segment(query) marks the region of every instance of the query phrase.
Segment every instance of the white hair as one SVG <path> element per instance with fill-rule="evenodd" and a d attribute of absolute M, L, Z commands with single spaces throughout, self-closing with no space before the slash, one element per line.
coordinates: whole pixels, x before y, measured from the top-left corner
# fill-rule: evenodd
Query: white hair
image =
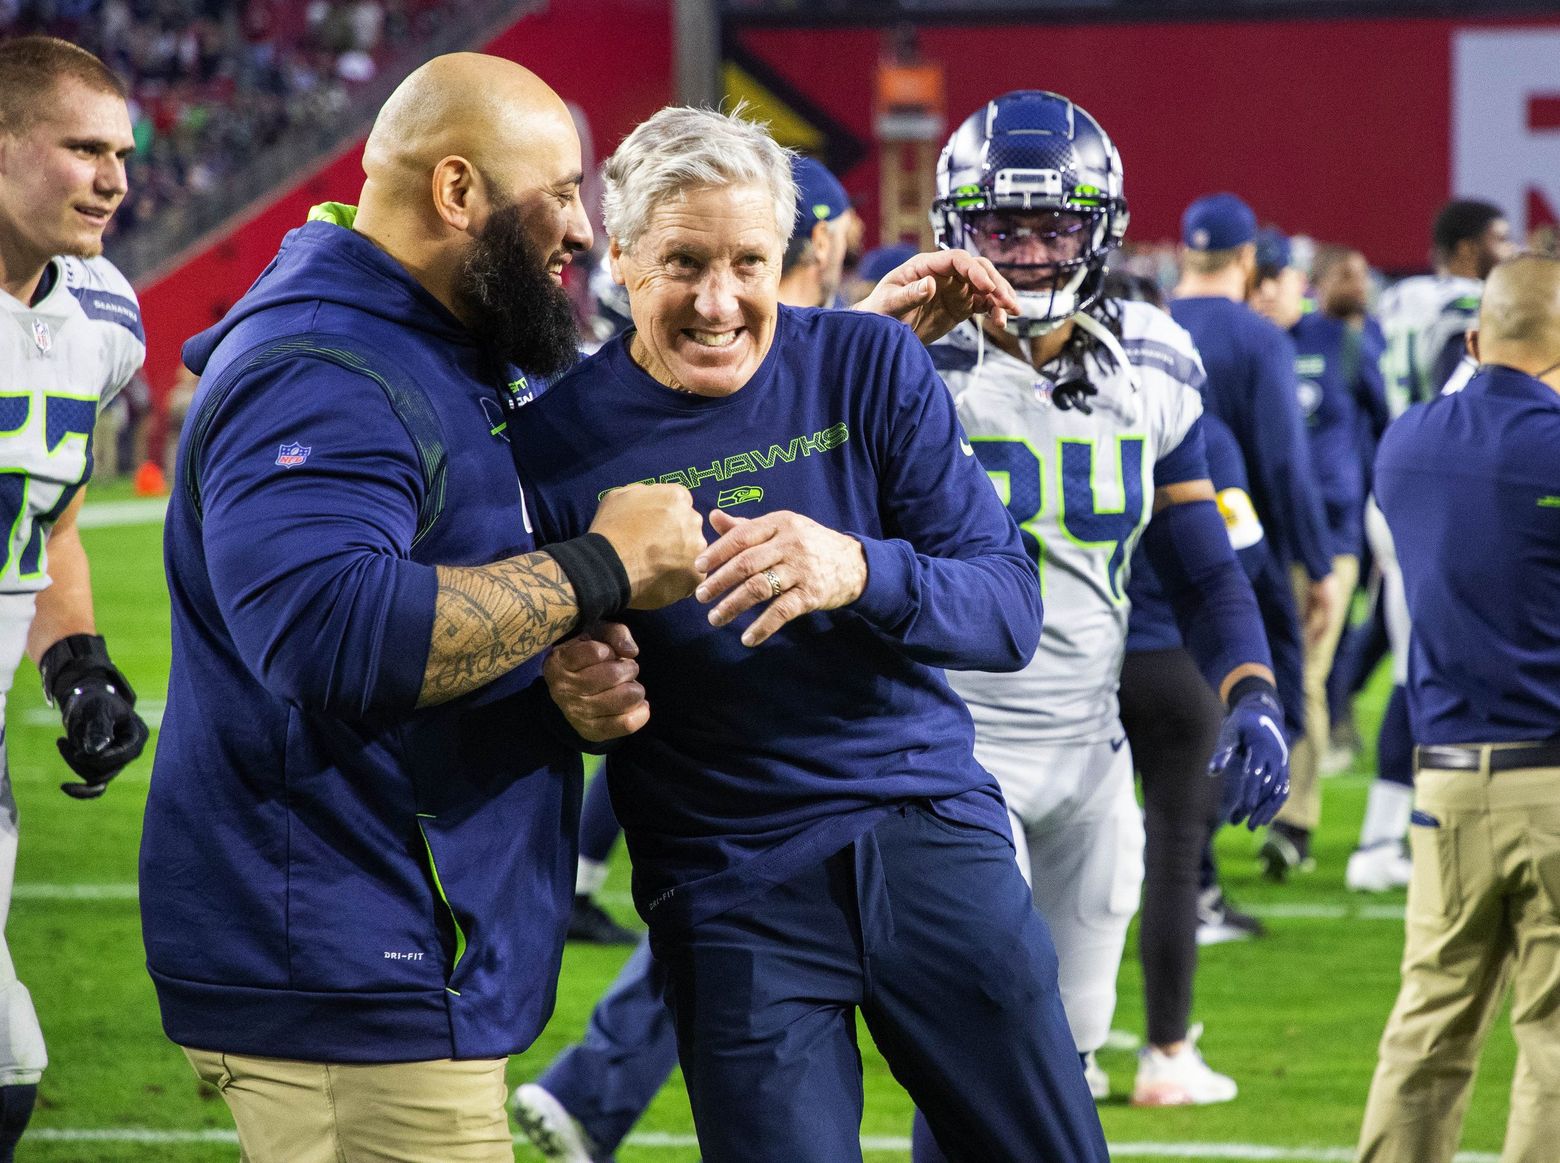
<path fill-rule="evenodd" d="M 791 170 L 791 153 L 772 139 L 765 125 L 743 118 L 744 107 L 739 103 L 730 113 L 686 106 L 664 108 L 634 129 L 604 164 L 603 224 L 622 250 L 631 250 L 659 206 L 697 187 L 751 185 L 767 188 L 773 196 L 777 236 L 784 242 L 791 234 L 797 193 Z"/>

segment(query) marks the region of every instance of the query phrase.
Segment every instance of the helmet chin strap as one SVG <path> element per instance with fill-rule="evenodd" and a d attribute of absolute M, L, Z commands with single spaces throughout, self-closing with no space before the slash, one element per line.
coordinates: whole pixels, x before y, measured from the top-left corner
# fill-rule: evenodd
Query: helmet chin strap
<path fill-rule="evenodd" d="M 1067 318 L 1057 319 L 1035 319 L 1023 316 L 1008 318 L 1004 329 L 1019 338 L 1028 339 L 1046 335 L 1055 330 L 1067 322 Z"/>
<path fill-rule="evenodd" d="M 1132 393 L 1136 394 L 1140 392 L 1139 378 L 1136 370 L 1129 360 L 1121 344 L 1110 328 L 1086 311 L 1071 315 L 1071 321 L 1098 341 L 1109 351 L 1121 370 L 1126 374 Z"/>
<path fill-rule="evenodd" d="M 1118 367 L 1126 376 L 1129 387 L 1127 398 L 1119 402 L 1126 423 L 1136 424 L 1140 416 L 1141 388 L 1138 373 L 1128 358 L 1121 344 L 1110 328 L 1087 311 L 1081 311 L 1070 317 L 1076 325 L 1094 338 L 1110 352 Z"/>

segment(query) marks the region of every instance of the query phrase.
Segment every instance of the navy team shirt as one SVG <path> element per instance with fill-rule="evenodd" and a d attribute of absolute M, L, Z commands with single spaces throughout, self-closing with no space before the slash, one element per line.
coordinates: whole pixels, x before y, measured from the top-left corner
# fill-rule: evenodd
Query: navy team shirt
<path fill-rule="evenodd" d="M 1376 497 L 1394 537 L 1413 623 L 1407 696 L 1413 738 L 1417 744 L 1541 741 L 1560 736 L 1560 423 L 1560 395 L 1539 380 L 1511 368 L 1486 365 L 1464 390 L 1412 407 L 1386 430 L 1376 464 Z"/>
<path fill-rule="evenodd" d="M 1244 454 L 1250 479 L 1250 495 L 1281 563 L 1300 561 L 1312 579 L 1322 579 L 1332 571 L 1326 519 L 1313 475 L 1297 398 L 1294 345 L 1287 334 L 1246 306 L 1221 297 L 1191 297 L 1171 301 L 1171 316 L 1192 335 L 1208 374 L 1204 399 L 1209 411 L 1227 423 Z"/>
<path fill-rule="evenodd" d="M 747 518 L 789 509 L 861 540 L 868 568 L 867 586 L 856 603 L 796 619 L 756 649 L 739 641 L 755 610 L 718 629 L 705 620 L 711 606 L 688 598 L 660 611 L 624 613 L 640 647 L 640 676 L 651 710 L 649 724 L 609 753 L 606 773 L 633 859 L 635 903 L 652 927 L 692 924 L 745 901 L 850 843 L 900 803 L 922 800 L 953 827 L 974 825 L 1008 837 L 1007 812 L 996 783 L 973 759 L 973 722 L 941 668 L 1016 670 L 1027 664 L 1039 640 L 1041 607 L 1036 569 L 957 421 L 952 401 L 921 344 L 898 322 L 858 313 L 781 307 L 772 347 L 750 381 L 730 396 L 712 398 L 671 391 L 640 369 L 629 356 L 630 332 L 611 341 L 527 408 L 517 438 L 540 543 L 584 534 L 604 492 L 633 482 L 676 481 L 690 487 L 696 508 Z"/>
<path fill-rule="evenodd" d="M 1327 522 L 1330 554 L 1360 556 L 1363 545 L 1363 519 L 1367 474 L 1361 455 L 1361 429 L 1382 432 L 1387 422 L 1384 382 L 1379 364 L 1380 352 L 1371 338 L 1342 319 L 1317 311 L 1305 315 L 1290 331 L 1297 353 L 1298 403 L 1304 419 L 1313 473 L 1320 491 Z"/>

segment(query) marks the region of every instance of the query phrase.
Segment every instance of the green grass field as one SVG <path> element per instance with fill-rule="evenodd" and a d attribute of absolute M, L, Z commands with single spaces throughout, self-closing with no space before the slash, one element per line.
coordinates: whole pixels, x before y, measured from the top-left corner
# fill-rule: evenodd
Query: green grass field
<path fill-rule="evenodd" d="M 75 802 L 56 790 L 66 771 L 53 746 L 59 722 L 44 704 L 34 671 L 24 662 L 11 696 L 7 729 L 11 771 L 21 816 L 21 850 L 8 936 L 20 977 L 31 987 L 52 1060 L 20 1159 L 42 1163 L 236 1160 L 231 1120 L 216 1093 L 198 1084 L 180 1054 L 163 1036 L 143 960 L 134 887 L 140 821 L 151 768 L 150 753 L 125 772 L 99 801 Z M 1202 1046 L 1211 1064 L 1238 1079 L 1242 1095 L 1230 1105 L 1145 1112 L 1126 1105 L 1134 1063 L 1129 1051 L 1101 1054 L 1115 1091 L 1100 1113 L 1117 1159 L 1348 1160 L 1355 1139 L 1380 1032 L 1395 992 L 1402 935 L 1400 894 L 1365 899 L 1344 892 L 1341 874 L 1363 811 L 1369 755 L 1350 774 L 1328 781 L 1317 873 L 1282 888 L 1258 880 L 1250 835 L 1227 828 L 1219 841 L 1227 888 L 1236 900 L 1264 915 L 1272 932 L 1265 940 L 1204 950 L 1194 1017 L 1208 1025 Z M 94 567 L 99 626 L 153 718 L 161 708 L 169 654 L 167 601 L 160 561 L 160 525 L 87 528 L 84 536 Z M 511 1063 L 512 1083 L 535 1077 L 557 1050 L 578 1036 L 595 1000 L 628 952 L 571 946 L 565 960 L 556 1016 L 535 1047 Z M 1495 1159 L 1503 1128 L 1514 1046 L 1503 1018 L 1491 1038 L 1466 1123 L 1464 1147 L 1469 1159 Z M 906 1159 L 911 1107 L 862 1032 L 867 1098 L 863 1129 L 870 1159 Z M 680 1078 L 664 1090 L 619 1158 L 627 1163 L 682 1163 L 698 1158 Z M 1130 953 L 1121 975 L 1117 1028 L 1142 1032 L 1142 1004 L 1139 968 Z M 620 918 L 631 917 L 621 868 L 609 884 L 606 900 Z M 1362 727 L 1372 734 L 1384 691 L 1378 680 L 1361 708 Z M 93 506 L 128 495 L 120 486 L 94 487 Z M 519 1160 L 536 1158 L 522 1145 Z"/>

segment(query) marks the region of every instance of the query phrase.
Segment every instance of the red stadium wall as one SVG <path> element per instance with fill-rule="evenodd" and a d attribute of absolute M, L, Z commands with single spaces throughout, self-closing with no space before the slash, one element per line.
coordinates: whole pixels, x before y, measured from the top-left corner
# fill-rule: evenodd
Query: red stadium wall
<path fill-rule="evenodd" d="M 1065 92 L 1096 114 L 1115 137 L 1125 159 L 1133 238 L 1148 241 L 1174 237 L 1181 208 L 1196 195 L 1221 187 L 1239 191 L 1262 216 L 1289 231 L 1359 245 L 1378 267 L 1409 271 L 1425 264 L 1429 218 L 1450 193 L 1490 196 L 1507 207 L 1518 227 L 1550 220 L 1560 203 L 1560 16 L 1546 21 L 1478 22 L 1432 19 L 927 27 L 919 40 L 924 54 L 946 65 L 950 121 L 1006 89 L 1040 85 Z M 545 12 L 520 20 L 487 47 L 530 66 L 586 113 L 601 157 L 631 126 L 673 97 L 671 0 L 552 0 Z M 360 145 L 281 192 L 232 233 L 140 291 L 149 341 L 147 375 L 158 393 L 173 384 L 183 340 L 220 317 L 260 271 L 312 202 L 354 199 L 361 182 Z M 882 35 L 876 29 L 748 29 L 737 32 L 737 44 L 846 129 L 870 142 L 872 83 Z M 870 219 L 874 218 L 878 172 L 872 155 L 841 176 Z"/>
<path fill-rule="evenodd" d="M 1230 188 L 1248 199 L 1261 217 L 1287 230 L 1359 246 L 1380 268 L 1412 271 L 1427 262 L 1429 222 L 1450 193 L 1489 196 L 1509 209 L 1515 224 L 1540 224 L 1560 206 L 1560 38 L 1560 20 L 1474 23 L 1446 19 L 1318 20 L 1082 25 L 932 26 L 919 32 L 922 55 L 945 65 L 949 128 L 988 98 L 1013 88 L 1040 87 L 1064 92 L 1096 115 L 1115 139 L 1123 156 L 1133 218 L 1130 237 L 1146 241 L 1174 238 L 1181 208 L 1201 193 Z M 808 100 L 866 141 L 872 138 L 872 85 L 883 34 L 878 29 L 747 29 L 734 40 Z M 1511 77 L 1515 54 L 1504 39 L 1468 55 L 1464 35 L 1473 29 L 1532 30 L 1525 77 Z M 874 222 L 878 170 L 872 156 L 841 177 Z M 1477 158 L 1481 137 L 1498 133 L 1503 147 Z M 1464 154 L 1461 177 L 1455 180 L 1454 135 Z M 1507 91 L 1500 101 L 1486 95 L 1503 85 Z"/>
<path fill-rule="evenodd" d="M 600 155 L 604 156 L 633 125 L 671 100 L 674 74 L 670 0 L 551 0 L 544 12 L 523 19 L 490 41 L 487 51 L 512 58 L 535 71 L 586 114 Z M 275 254 L 283 234 L 304 221 L 308 207 L 323 200 L 354 201 L 362 184 L 361 141 L 337 158 L 288 187 L 279 188 L 274 197 L 221 240 L 195 254 L 148 285 L 138 288 L 148 340 L 146 374 L 156 394 L 165 393 L 177 377 L 182 341 L 221 318 Z"/>

